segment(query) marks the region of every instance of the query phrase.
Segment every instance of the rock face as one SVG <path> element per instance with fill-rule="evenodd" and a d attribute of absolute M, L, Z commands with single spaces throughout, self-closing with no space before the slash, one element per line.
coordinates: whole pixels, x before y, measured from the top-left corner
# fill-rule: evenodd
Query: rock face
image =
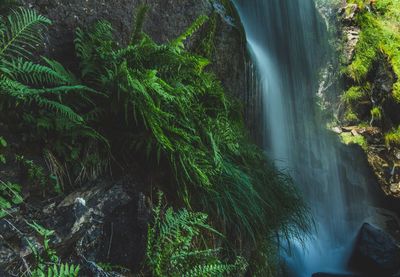
<path fill-rule="evenodd" d="M 38 249 L 43 249 L 42 238 L 29 227 L 26 222 L 30 222 L 34 220 L 46 228 L 55 231 L 51 241 L 51 248 L 56 250 L 58 255 L 64 259 L 84 264 L 83 270 L 87 272 L 88 276 L 96 276 L 101 269 L 95 263 L 102 262 L 124 266 L 134 271 L 138 270 L 145 254 L 147 227 L 150 216 L 150 212 L 145 203 L 144 195 L 136 191 L 134 183 L 128 179 L 118 182 L 100 182 L 81 189 L 69 195 L 60 202 L 53 202 L 44 207 L 32 209 L 28 207 L 24 210 L 15 213 L 8 219 L 0 219 L 0 269 L 11 273 L 23 265 L 25 260 L 30 259 L 32 252 L 28 242 L 35 244 Z"/>
<path fill-rule="evenodd" d="M 355 59 L 357 48 L 357 44 L 360 40 L 361 28 L 357 22 L 357 16 L 361 13 L 361 8 L 350 1 L 322 1 L 316 0 L 320 11 L 326 19 L 329 32 L 334 39 L 331 45 L 337 50 L 322 76 L 321 89 L 318 94 L 320 105 L 324 111 L 328 120 L 332 123 L 332 130 L 340 136 L 346 136 L 354 141 L 362 139 L 366 144 L 362 147 L 369 164 L 370 170 L 375 174 L 378 186 L 384 194 L 387 208 L 400 212 L 400 171 L 399 167 L 400 161 L 400 149 L 398 145 L 388 145 L 385 136 L 400 125 L 400 116 L 398 112 L 400 105 L 393 100 L 392 93 L 393 85 L 397 78 L 387 58 L 383 55 L 378 56 L 367 77 L 367 83 L 371 87 L 357 100 L 346 100 L 345 93 L 351 87 L 363 86 L 363 84 L 355 82 L 349 74 L 344 74 Z M 374 1 L 366 1 L 368 12 L 375 13 Z M 372 113 L 373 109 L 377 107 L 378 115 Z"/>
<path fill-rule="evenodd" d="M 46 39 L 46 53 L 66 62 L 74 61 L 74 51 L 73 42 L 74 32 L 77 27 L 87 27 L 97 20 L 102 19 L 110 21 L 116 30 L 116 36 L 121 44 L 128 43 L 134 22 L 135 12 L 139 6 L 145 4 L 150 8 L 144 23 L 144 31 L 158 42 L 166 42 L 173 39 L 182 33 L 199 15 L 211 15 L 214 11 L 218 12 L 217 26 L 214 39 L 215 53 L 213 57 L 213 68 L 227 90 L 235 96 L 244 97 L 245 87 L 245 77 L 243 73 L 245 69 L 246 44 L 240 27 L 240 22 L 235 22 L 235 26 L 229 16 L 224 15 L 223 5 L 218 5 L 218 11 L 215 7 L 219 3 L 213 4 L 208 0 L 117 0 L 113 1 L 103 0 L 83 0 L 60 1 L 38 0 L 22 0 L 25 5 L 38 11 L 51 19 L 53 23 L 49 28 L 48 35 Z"/>
<path fill-rule="evenodd" d="M 361 229 L 357 239 L 352 257 L 350 261 L 350 266 L 358 271 L 370 276 L 391 276 L 400 270 L 400 249 L 393 238 L 381 230 L 376 228 L 366 222 Z"/>

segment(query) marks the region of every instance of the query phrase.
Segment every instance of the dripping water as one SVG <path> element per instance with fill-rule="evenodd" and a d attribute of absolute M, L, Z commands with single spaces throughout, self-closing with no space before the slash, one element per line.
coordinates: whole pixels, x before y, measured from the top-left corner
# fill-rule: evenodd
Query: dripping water
<path fill-rule="evenodd" d="M 292 241 L 293 251 L 284 255 L 287 265 L 293 276 L 309 277 L 316 272 L 329 272 L 340 273 L 345 272 L 352 242 L 360 225 L 368 216 L 368 207 L 371 202 L 367 188 L 368 182 L 363 173 L 364 169 L 357 167 L 351 154 L 346 153 L 335 135 L 329 132 L 320 118 L 315 97 L 318 91 L 320 77 L 319 72 L 329 54 L 328 39 L 324 23 L 320 17 L 312 0 L 236 0 L 235 4 L 239 12 L 246 34 L 249 52 L 254 66 L 248 66 L 251 95 L 262 95 L 263 145 L 269 156 L 275 160 L 278 167 L 290 173 L 309 205 L 316 223 L 316 230 L 303 248 L 297 241 Z"/>

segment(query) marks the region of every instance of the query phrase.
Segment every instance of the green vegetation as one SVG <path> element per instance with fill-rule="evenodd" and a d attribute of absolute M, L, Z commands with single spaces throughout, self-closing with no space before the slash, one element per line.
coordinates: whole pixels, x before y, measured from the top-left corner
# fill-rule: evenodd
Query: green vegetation
<path fill-rule="evenodd" d="M 371 111 L 371 115 L 373 120 L 380 120 L 382 117 L 382 108 L 380 107 L 374 107 Z"/>
<path fill-rule="evenodd" d="M 366 139 L 363 136 L 358 134 L 359 135 L 354 136 L 351 132 L 341 133 L 341 138 L 343 142 L 344 143 L 348 145 L 351 144 L 356 144 L 363 148 L 365 150 L 367 150 L 367 146 L 368 146 Z"/>
<path fill-rule="evenodd" d="M 38 249 L 35 243 L 28 241 L 30 247 L 32 251 L 35 258 L 36 264 L 34 269 L 31 274 L 32 277 L 75 277 L 79 276 L 79 266 L 67 264 L 60 264 L 60 259 L 57 255 L 55 250 L 50 247 L 50 239 L 54 232 L 53 230 L 49 230 L 35 222 L 28 224 L 36 233 L 42 237 L 43 241 L 43 249 Z"/>
<path fill-rule="evenodd" d="M 342 118 L 350 124 L 359 124 L 362 122 L 367 122 L 382 129 L 382 133 L 388 132 L 385 136 L 385 141 L 388 146 L 396 142 L 396 131 L 390 131 L 392 127 L 398 125 L 397 119 L 393 118 L 384 118 L 394 114 L 390 111 L 385 111 L 385 109 L 391 109 L 397 106 L 400 102 L 400 77 L 400 1 L 398 0 L 378 0 L 374 1 L 366 0 L 347 0 L 348 4 L 356 4 L 358 8 L 356 11 L 353 24 L 357 25 L 361 30 L 358 42 L 355 49 L 355 55 L 353 59 L 346 69 L 345 72 L 350 79 L 350 88 L 341 96 L 341 101 L 345 106 L 345 111 Z M 345 141 L 356 140 L 358 144 L 365 145 L 360 139 L 348 137 Z M 387 87 L 392 85 L 391 93 L 387 93 L 388 89 Z M 354 8 L 349 5 L 349 11 Z M 382 79 L 385 84 L 382 84 Z"/>
<path fill-rule="evenodd" d="M 399 18 L 400 10 L 400 0 L 377 0 L 375 4 L 370 4 L 371 1 L 363 1 L 356 1 L 361 11 L 357 15 L 357 23 L 361 28 L 361 32 L 359 41 L 356 47 L 356 54 L 354 59 L 348 70 L 349 75 L 358 83 L 365 81 L 367 74 L 371 71 L 374 64 L 381 54 L 386 57 L 398 79 L 400 75 L 400 50 L 398 46 L 400 43 L 400 22 Z M 393 88 L 393 93 L 395 97 L 399 94 L 399 84 L 397 81 Z M 372 5 L 372 12 L 367 8 Z"/>
<path fill-rule="evenodd" d="M 8 145 L 6 140 L 1 136 L 0 137 L 0 164 L 4 164 L 6 163 L 6 159 L 4 151 L 6 149 L 7 145 Z"/>
<path fill-rule="evenodd" d="M 356 86 L 353 86 L 344 93 L 341 98 L 342 98 L 341 100 L 345 103 L 349 104 L 353 104 L 355 103 L 364 97 L 365 97 L 366 93 L 365 92 L 365 88 L 360 87 Z"/>
<path fill-rule="evenodd" d="M 386 134 L 385 137 L 385 142 L 388 147 L 392 146 L 396 146 L 400 145 L 400 126 L 396 129 L 394 129 Z"/>
<path fill-rule="evenodd" d="M 219 259 L 220 249 L 206 247 L 201 249 L 201 246 L 207 239 L 201 235 L 204 231 L 215 235 L 221 235 L 207 223 L 207 215 L 203 213 L 188 212 L 185 208 L 175 213 L 170 207 L 164 212 L 162 208 L 162 195 L 160 192 L 158 205 L 154 209 L 154 223 L 148 228 L 147 257 L 147 263 L 152 272 L 152 276 L 158 277 L 171 276 L 224 276 L 235 273 L 237 274 L 245 272 L 247 266 L 245 261 L 239 256 L 234 264 L 225 263 Z"/>
<path fill-rule="evenodd" d="M 21 187 L 20 185 L 9 182 L 4 182 L 0 179 L 0 218 L 2 218 L 8 215 L 8 210 L 12 208 L 12 206 L 21 204 L 23 201 L 23 199 L 21 195 Z"/>
<path fill-rule="evenodd" d="M 10 14 L 0 25 L 2 34 L 0 38 L 0 109 L 4 123 L 21 133 L 29 144 L 44 147 L 43 152 L 58 186 L 67 182 L 72 187 L 90 179 L 109 173 L 110 169 L 143 172 L 154 172 L 154 185 L 161 188 L 172 198 L 177 199 L 176 205 L 206 212 L 194 213 L 184 209 L 176 213 L 169 209 L 161 221 L 159 211 L 149 232 L 148 263 L 154 276 L 187 276 L 221 275 L 245 268 L 242 258 L 231 264 L 220 261 L 219 256 L 233 251 L 238 254 L 251 252 L 252 257 L 265 267 L 250 261 L 251 265 L 265 277 L 274 265 L 264 249 L 276 249 L 276 236 L 303 238 L 310 225 L 307 209 L 288 176 L 279 172 L 260 149 L 250 142 L 243 124 L 240 104 L 226 95 L 215 75 L 205 69 L 210 62 L 205 58 L 186 51 L 184 42 L 209 20 L 206 16 L 199 17 L 182 35 L 168 43 L 159 45 L 141 31 L 147 8 L 143 7 L 137 13 L 135 27 L 129 45 L 122 47 L 117 44 L 111 24 L 101 20 L 87 30 L 77 29 L 75 39 L 76 53 L 80 63 L 80 71 L 75 75 L 56 61 L 44 57 L 37 63 L 33 62 L 32 54 L 40 44 L 44 28 L 51 21 L 32 10 L 20 9 Z M 212 221 L 227 237 L 218 239 L 228 247 L 220 252 L 213 248 L 201 248 L 201 240 L 207 240 L 206 234 L 215 230 L 206 224 L 207 213 Z M 20 159 L 27 170 L 29 181 L 45 186 L 44 170 L 31 161 Z M 46 245 L 51 234 L 37 225 L 31 226 L 44 236 L 47 259 L 54 264 L 56 257 Z M 42 274 L 54 267 L 38 266 L 38 272 Z M 39 265 L 43 264 L 41 256 L 35 253 Z M 183 257 L 192 261 L 183 263 Z M 208 55 L 210 48 L 203 51 Z"/>

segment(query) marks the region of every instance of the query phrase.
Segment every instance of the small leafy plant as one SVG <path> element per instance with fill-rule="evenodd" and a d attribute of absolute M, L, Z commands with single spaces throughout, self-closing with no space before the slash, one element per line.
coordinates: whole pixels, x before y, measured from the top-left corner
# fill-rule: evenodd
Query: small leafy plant
<path fill-rule="evenodd" d="M 8 210 L 13 207 L 12 206 L 21 204 L 23 202 L 23 198 L 21 195 L 21 187 L 20 185 L 9 182 L 4 182 L 0 180 L 0 218 L 4 217 L 8 215 Z"/>
<path fill-rule="evenodd" d="M 35 222 L 28 224 L 36 233 L 42 237 L 43 241 L 43 251 L 39 250 L 34 243 L 28 242 L 35 258 L 36 264 L 35 268 L 32 272 L 32 277 L 77 277 L 80 269 L 79 265 L 75 265 L 65 264 L 60 263 L 60 259 L 57 255 L 55 250 L 50 247 L 50 240 L 55 231 L 47 229 Z"/>

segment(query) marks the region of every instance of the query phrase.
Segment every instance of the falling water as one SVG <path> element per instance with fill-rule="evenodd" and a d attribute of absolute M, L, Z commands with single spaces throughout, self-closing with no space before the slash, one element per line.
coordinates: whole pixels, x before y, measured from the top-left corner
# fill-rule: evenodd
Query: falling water
<path fill-rule="evenodd" d="M 363 169 L 352 161 L 352 155 L 344 151 L 336 136 L 325 129 L 325 123 L 321 121 L 315 99 L 320 79 L 319 72 L 325 57 L 329 54 L 328 39 L 323 23 L 312 0 L 235 0 L 246 33 L 249 51 L 256 70 L 250 72 L 257 77 L 252 79 L 253 95 L 262 94 L 263 103 L 264 145 L 267 152 L 277 163 L 278 167 L 289 172 L 302 192 L 311 209 L 317 226 L 316 231 L 303 248 L 297 241 L 292 241 L 293 251 L 284 255 L 292 276 L 310 277 L 314 272 L 345 272 L 350 247 L 358 227 L 367 216 L 367 208 L 370 202 L 366 186 L 368 182 L 362 173 Z"/>

